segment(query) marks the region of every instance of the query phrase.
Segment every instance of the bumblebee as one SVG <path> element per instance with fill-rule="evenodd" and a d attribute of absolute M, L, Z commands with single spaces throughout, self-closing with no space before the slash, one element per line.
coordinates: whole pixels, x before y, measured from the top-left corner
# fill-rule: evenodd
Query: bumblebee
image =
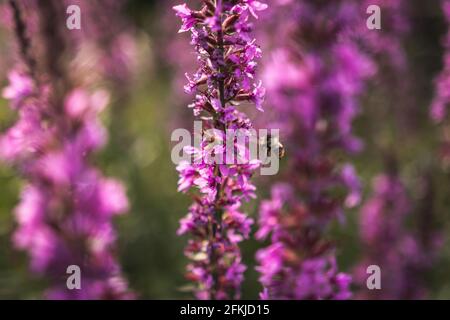
<path fill-rule="evenodd" d="M 272 152 L 273 149 L 278 151 L 278 156 L 280 159 L 284 157 L 286 152 L 284 147 L 282 143 L 280 142 L 278 137 L 272 137 L 270 133 L 268 133 L 265 137 L 261 137 L 260 140 L 260 145 L 262 148 L 267 150 L 267 156 L 271 156 Z"/>

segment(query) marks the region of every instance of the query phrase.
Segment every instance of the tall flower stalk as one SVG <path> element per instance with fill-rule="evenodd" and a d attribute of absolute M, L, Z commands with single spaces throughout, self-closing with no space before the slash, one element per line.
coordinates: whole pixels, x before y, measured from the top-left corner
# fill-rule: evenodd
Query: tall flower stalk
<path fill-rule="evenodd" d="M 191 107 L 197 119 L 201 118 L 204 130 L 213 129 L 213 135 L 202 134 L 201 149 L 188 148 L 197 160 L 194 164 L 181 162 L 177 168 L 180 173 L 179 190 L 183 192 L 196 187 L 200 192 L 194 195 L 194 204 L 190 207 L 188 215 L 182 219 L 178 234 L 191 234 L 185 253 L 191 261 L 187 267 L 187 277 L 194 282 L 196 296 L 201 299 L 216 299 L 239 298 L 244 268 L 238 243 L 248 236 L 252 222 L 240 209 L 242 201 L 255 197 L 255 187 L 249 182 L 254 171 L 259 165 L 258 161 L 250 160 L 242 164 L 225 164 L 225 161 L 211 161 L 211 153 L 208 147 L 213 141 L 225 141 L 225 131 L 230 129 L 246 131 L 253 128 L 248 117 L 236 108 L 243 102 L 253 102 L 260 111 L 265 89 L 258 83 L 254 82 L 256 64 L 255 60 L 261 56 L 261 51 L 251 36 L 250 16 L 256 17 L 256 12 L 265 9 L 266 5 L 254 0 L 206 0 L 199 11 L 191 10 L 184 4 L 173 7 L 176 13 L 182 20 L 180 32 L 191 31 L 192 41 L 198 56 L 199 67 L 196 73 L 188 77 L 189 82 L 185 87 L 186 93 L 195 93 L 195 100 Z M 214 159 L 223 158 L 227 146 L 223 145 L 214 147 Z"/>
<path fill-rule="evenodd" d="M 359 29 L 355 30 L 364 47 L 368 50 L 368 54 L 374 56 L 383 63 L 394 69 L 398 72 L 403 71 L 404 73 L 407 66 L 406 53 L 402 42 L 410 31 L 411 27 L 410 14 L 410 2 L 403 0 L 364 0 L 360 2 L 360 12 L 365 12 L 369 6 L 374 5 L 380 7 L 381 17 L 381 27 L 384 32 L 378 32 L 367 28 L 366 23 L 367 15 L 360 15 Z"/>
<path fill-rule="evenodd" d="M 382 290 L 369 291 L 363 289 L 359 297 L 364 298 L 374 297 L 390 299 L 404 297 L 408 288 L 408 282 L 412 283 L 413 279 L 409 277 L 407 266 L 411 257 L 417 257 L 417 248 L 413 238 L 409 237 L 405 229 L 405 220 L 411 209 L 411 202 L 402 183 L 396 172 L 375 176 L 373 183 L 373 193 L 362 208 L 360 222 L 360 232 L 363 245 L 364 259 L 361 263 L 356 276 L 360 275 L 363 286 L 367 277 L 366 268 L 371 265 L 380 266 L 382 278 L 381 277 Z"/>
<path fill-rule="evenodd" d="M 361 148 L 361 142 L 352 135 L 352 121 L 358 111 L 357 97 L 364 90 L 364 80 L 373 74 L 373 65 L 352 40 L 350 31 L 357 26 L 354 18 L 358 16 L 358 2 L 345 0 L 331 1 L 303 0 L 299 1 L 274 1 L 268 2 L 272 9 L 267 18 L 271 21 L 280 21 L 278 28 L 263 31 L 273 44 L 273 55 L 264 67 L 265 81 L 268 94 L 267 104 L 278 113 L 277 123 L 282 127 L 281 138 L 286 148 L 288 161 L 281 181 L 273 186 L 270 199 L 263 201 L 260 210 L 258 238 L 262 240 L 269 238 L 271 245 L 257 252 L 258 270 L 261 275 L 260 280 L 264 288 L 260 297 L 274 299 L 348 299 L 351 295 L 349 287 L 352 277 L 338 271 L 335 247 L 327 235 L 330 225 L 335 221 L 344 219 L 343 208 L 355 206 L 360 200 L 360 184 L 352 165 L 339 162 L 338 154 L 358 152 Z"/>
<path fill-rule="evenodd" d="M 424 227 L 430 225 L 431 221 L 419 220 L 415 230 L 408 227 L 408 222 L 414 215 L 414 204 L 398 174 L 395 161 L 388 159 L 386 173 L 376 176 L 373 180 L 373 189 L 372 194 L 362 207 L 360 219 L 360 235 L 362 242 L 363 258 L 356 270 L 355 275 L 361 286 L 357 295 L 358 298 L 369 299 L 423 299 L 427 294 L 425 274 L 433 265 L 437 257 L 437 250 L 441 245 L 441 236 L 435 229 L 424 230 Z M 368 277 L 367 268 L 373 264 L 379 267 L 381 272 L 380 277 L 381 290 L 370 290 L 366 288 L 366 282 Z M 426 208 L 419 208 L 418 215 L 430 219 L 432 214 L 429 201 Z M 430 200 L 429 191 L 425 190 L 425 201 Z M 424 187 L 428 189 L 426 182 Z"/>
<path fill-rule="evenodd" d="M 29 2 L 27 8 L 21 1 L 9 0 L 14 17 L 15 29 L 22 59 L 9 75 L 10 84 L 3 91 L 3 96 L 9 100 L 11 109 L 18 113 L 18 121 L 0 137 L 0 157 L 19 171 L 26 183 L 21 192 L 21 200 L 15 210 L 18 227 L 13 236 L 15 246 L 28 252 L 32 271 L 45 277 L 51 283 L 46 297 L 60 299 L 109 299 L 130 298 L 126 283 L 120 274 L 120 268 L 115 258 L 114 247 L 116 236 L 111 217 L 127 211 L 128 203 L 123 185 L 114 179 L 104 177 L 90 162 L 91 155 L 106 143 L 106 133 L 99 121 L 98 116 L 108 102 L 108 93 L 100 90 L 92 91 L 75 83 L 66 68 L 64 57 L 66 45 L 61 30 L 64 23 L 60 14 L 61 2 L 55 1 Z M 74 289 L 67 286 L 67 268 L 73 264 L 81 269 L 81 288 Z M 39 24 L 35 33 L 30 33 L 24 17 L 37 12 Z M 39 40 L 39 47 L 29 40 Z"/>

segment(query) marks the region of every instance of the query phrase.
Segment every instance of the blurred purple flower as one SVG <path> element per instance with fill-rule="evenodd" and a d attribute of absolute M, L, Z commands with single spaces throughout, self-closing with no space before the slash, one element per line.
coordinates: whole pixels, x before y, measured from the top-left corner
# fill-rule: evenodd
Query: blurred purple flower
<path fill-rule="evenodd" d="M 18 108 L 24 98 L 28 97 L 32 93 L 33 89 L 33 84 L 30 78 L 14 70 L 9 73 L 8 77 L 10 85 L 3 90 L 3 97 L 7 99 L 11 100 L 11 106 L 14 108 Z"/>
<path fill-rule="evenodd" d="M 436 123 L 444 125 L 441 140 L 440 156 L 444 166 L 447 167 L 450 163 L 450 141 L 448 133 L 448 108 L 450 104 L 450 28 L 450 1 L 446 0 L 441 0 L 442 11 L 448 26 L 447 34 L 443 44 L 445 50 L 443 58 L 443 69 L 438 75 L 435 80 L 435 91 L 433 99 L 430 106 L 430 118 Z"/>
<path fill-rule="evenodd" d="M 18 112 L 18 122 L 0 137 L 0 157 L 17 168 L 27 183 L 21 194 L 21 200 L 15 211 L 18 226 L 13 236 L 13 242 L 15 246 L 28 252 L 32 271 L 46 277 L 51 285 L 46 296 L 58 299 L 117 299 L 133 297 L 121 275 L 120 267 L 114 256 L 114 247 L 116 236 L 111 218 L 128 210 L 128 202 L 123 185 L 116 180 L 104 177 L 90 164 L 89 156 L 103 146 L 107 136 L 98 118 L 99 114 L 108 103 L 108 95 L 103 91 L 92 91 L 88 88 L 70 86 L 64 68 L 59 65 L 59 55 L 49 65 L 38 72 L 30 62 L 31 50 L 24 35 L 18 32 L 17 38 L 25 62 L 10 72 L 10 84 L 4 91 L 4 96 L 10 100 L 10 107 Z M 82 271 L 82 289 L 70 291 L 66 285 L 66 270 L 69 265 L 78 265 Z M 50 24 L 55 21 L 47 13 L 54 11 L 55 0 L 30 5 L 38 15 L 40 24 Z M 46 57 L 64 52 L 52 52 L 54 46 L 64 48 L 60 35 L 56 32 L 43 35 L 42 51 Z M 11 8 L 15 13 L 15 25 L 26 25 L 28 21 L 22 21 L 23 8 L 12 3 Z M 36 49 L 34 56 L 42 52 Z M 55 70 L 61 71 L 56 77 Z"/>
<path fill-rule="evenodd" d="M 268 2 L 272 9 L 263 19 L 261 37 L 274 54 L 265 61 L 264 74 L 267 91 L 267 103 L 274 111 L 268 121 L 281 128 L 281 139 L 287 151 L 288 159 L 284 182 L 273 185 L 271 199 L 263 201 L 260 208 L 259 229 L 256 235 L 261 240 L 270 238 L 271 244 L 257 253 L 258 269 L 261 275 L 260 280 L 264 288 L 263 297 L 274 299 L 347 299 L 351 297 L 350 287 L 351 277 L 338 271 L 333 244 L 326 240 L 327 229 L 334 219 L 344 220 L 343 207 L 355 207 L 360 201 L 361 184 L 352 165 L 338 163 L 334 156 L 338 152 L 354 153 L 362 149 L 362 142 L 352 134 L 352 122 L 358 111 L 358 96 L 364 92 L 366 80 L 375 73 L 373 62 L 363 52 L 349 32 L 358 26 L 358 3 L 346 0 L 326 1 L 303 0 L 299 1 L 273 0 Z M 338 194 L 335 190 L 344 191 Z"/>

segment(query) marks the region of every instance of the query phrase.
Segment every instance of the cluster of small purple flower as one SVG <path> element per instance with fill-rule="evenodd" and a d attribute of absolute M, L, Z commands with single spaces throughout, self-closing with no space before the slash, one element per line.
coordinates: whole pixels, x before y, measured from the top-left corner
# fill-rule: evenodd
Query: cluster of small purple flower
<path fill-rule="evenodd" d="M 15 1 L 11 1 L 11 9 L 15 18 L 15 28 L 23 59 L 9 74 L 9 84 L 3 91 L 3 96 L 9 100 L 11 109 L 19 114 L 17 122 L 0 137 L 0 158 L 18 169 L 26 183 L 22 190 L 20 202 L 15 210 L 18 227 L 13 236 L 15 247 L 28 251 L 32 271 L 45 276 L 51 282 L 47 297 L 59 299 L 106 299 L 131 298 L 126 282 L 121 276 L 120 268 L 115 258 L 114 247 L 116 236 L 112 222 L 113 216 L 123 213 L 128 209 L 128 202 L 123 185 L 114 179 L 104 177 L 90 162 L 90 156 L 106 143 L 106 133 L 99 120 L 98 115 L 108 104 L 109 94 L 101 90 L 92 91 L 80 86 L 71 86 L 65 73 L 58 77 L 43 66 L 29 62 L 38 60 L 29 51 L 31 45 L 26 24 L 22 19 L 21 8 Z M 66 285 L 66 270 L 71 264 L 81 267 L 81 289 L 71 291 Z M 35 9 L 40 14 L 41 31 L 49 20 L 47 14 L 55 2 L 40 3 Z M 56 71 L 59 58 L 51 62 Z M 47 37 L 39 32 L 32 37 Z M 52 45 L 61 40 L 56 35 Z M 51 48 L 43 48 L 48 55 Z"/>
<path fill-rule="evenodd" d="M 256 59 L 261 56 L 261 51 L 251 36 L 250 16 L 257 17 L 257 12 L 265 9 L 266 5 L 254 0 L 205 0 L 200 11 L 191 10 L 184 4 L 173 7 L 176 13 L 182 20 L 181 32 L 190 31 L 192 35 L 192 42 L 198 55 L 199 69 L 191 76 L 187 75 L 189 81 L 185 88 L 186 93 L 196 93 L 195 102 L 188 107 L 193 109 L 194 115 L 203 121 L 203 129 L 214 129 L 215 134 L 211 136 L 202 133 L 201 150 L 193 149 L 188 150 L 198 161 L 193 164 L 181 163 L 177 168 L 180 173 L 179 190 L 184 192 L 192 188 L 199 188 L 200 194 L 194 195 L 195 203 L 190 207 L 188 215 L 182 220 L 178 234 L 188 233 L 192 236 L 184 253 L 190 260 L 187 277 L 197 284 L 194 290 L 199 299 L 216 299 L 239 298 L 244 269 L 238 244 L 249 235 L 252 219 L 248 218 L 240 209 L 242 201 L 255 197 L 255 188 L 249 180 L 259 163 L 256 159 L 243 164 L 220 164 L 210 159 L 212 151 L 215 158 L 223 156 L 227 147 L 223 144 L 210 150 L 206 147 L 216 140 L 224 141 L 225 129 L 249 130 L 253 127 L 248 117 L 236 108 L 244 102 L 253 102 L 260 111 L 265 91 L 259 82 L 255 82 Z M 241 152 L 244 157 L 247 153 L 245 149 Z"/>

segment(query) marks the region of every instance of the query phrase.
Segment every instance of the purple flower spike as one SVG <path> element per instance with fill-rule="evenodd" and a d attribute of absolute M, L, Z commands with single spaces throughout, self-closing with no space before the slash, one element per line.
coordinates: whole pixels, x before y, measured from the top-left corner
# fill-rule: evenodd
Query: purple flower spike
<path fill-rule="evenodd" d="M 269 299 L 347 299 L 351 297 L 350 285 L 351 277 L 338 271 L 334 244 L 327 237 L 327 231 L 333 220 L 344 221 L 344 207 L 355 207 L 360 201 L 360 182 L 352 165 L 337 162 L 335 154 L 344 152 L 350 154 L 360 150 L 361 144 L 352 131 L 352 121 L 358 111 L 358 96 L 363 92 L 365 82 L 374 72 L 373 62 L 360 49 L 349 31 L 358 29 L 359 23 L 358 16 L 359 6 L 358 1 L 335 0 L 331 1 L 301 0 L 273 0 L 268 2 L 272 9 L 267 15 L 261 15 L 262 36 L 273 53 L 265 62 L 264 71 L 268 99 L 265 103 L 277 112 L 276 125 L 280 125 L 288 162 L 283 182 L 275 184 L 272 188 L 271 199 L 262 201 L 260 208 L 259 228 L 255 236 L 261 240 L 270 239 L 271 245 L 257 252 L 258 269 L 263 287 L 262 298 Z M 262 97 L 262 92 L 257 89 L 253 97 Z"/>
<path fill-rule="evenodd" d="M 50 28 L 54 32 L 35 35 L 44 40 L 40 49 L 32 52 L 25 36 L 18 31 L 18 42 L 23 58 L 22 63 L 10 72 L 8 86 L 3 91 L 3 96 L 9 100 L 11 108 L 18 112 L 18 120 L 10 129 L 0 136 L 0 158 L 18 169 L 26 183 L 15 211 L 17 226 L 13 236 L 14 247 L 27 251 L 30 259 L 30 269 L 35 273 L 45 277 L 50 286 L 46 293 L 50 299 L 122 299 L 133 298 L 133 294 L 129 292 L 114 253 L 116 237 L 112 217 L 128 211 L 128 202 L 124 186 L 114 179 L 104 177 L 90 162 L 91 155 L 103 146 L 106 140 L 106 133 L 99 120 L 99 114 L 108 103 L 108 94 L 102 90 L 93 90 L 81 85 L 74 87 L 65 66 L 59 63 L 65 43 L 54 24 L 54 16 L 48 12 L 56 12 L 54 6 L 57 1 L 51 0 L 43 2 L 30 2 L 30 8 L 37 13 L 45 31 Z M 67 282 L 69 266 L 79 266 L 81 273 L 81 288 L 68 288 Z M 16 1 L 10 1 L 11 8 L 14 12 L 16 30 L 22 30 L 29 21 L 22 21 L 22 11 L 27 7 L 18 6 Z M 38 71 L 32 62 L 36 57 L 45 62 L 49 56 L 51 60 Z M 42 56 L 35 57 L 39 52 Z"/>
<path fill-rule="evenodd" d="M 182 219 L 178 234 L 189 234 L 191 237 L 184 253 L 191 261 L 188 266 L 187 278 L 195 283 L 195 293 L 198 299 L 224 299 L 239 298 L 241 284 L 245 267 L 241 260 L 239 243 L 249 235 L 252 220 L 242 213 L 240 208 L 242 202 L 255 197 L 255 187 L 251 184 L 250 179 L 259 164 L 253 161 L 241 164 L 228 164 L 218 163 L 208 155 L 211 149 L 216 156 L 226 154 L 223 146 L 208 147 L 210 140 L 225 142 L 225 129 L 246 130 L 251 129 L 250 119 L 236 109 L 242 101 L 253 102 L 258 110 L 262 110 L 262 103 L 265 91 L 260 82 L 255 83 L 256 59 L 261 56 L 261 51 L 250 37 L 250 17 L 267 6 L 257 1 L 241 0 L 206 1 L 199 11 L 190 10 L 185 4 L 175 6 L 176 15 L 182 19 L 181 32 L 190 30 L 200 66 L 193 75 L 187 75 L 188 83 L 185 87 L 185 91 L 196 95 L 194 103 L 189 106 L 198 119 L 203 119 L 204 126 L 210 129 L 215 129 L 212 137 L 202 134 L 202 150 L 186 150 L 197 157 L 198 161 L 194 164 L 180 163 L 177 168 L 180 174 L 179 191 L 185 192 L 191 189 L 198 190 L 194 204 L 190 207 L 188 215 Z M 236 142 L 234 148 L 239 151 L 239 156 L 245 159 L 249 149 Z"/>

